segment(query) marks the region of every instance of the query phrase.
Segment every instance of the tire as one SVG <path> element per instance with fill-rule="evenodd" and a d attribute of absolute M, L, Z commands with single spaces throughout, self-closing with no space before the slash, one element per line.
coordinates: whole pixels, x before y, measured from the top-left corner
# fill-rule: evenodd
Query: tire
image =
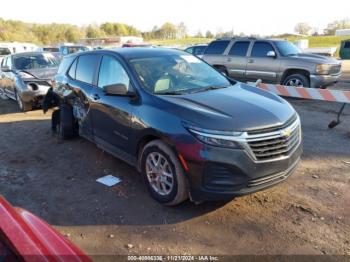
<path fill-rule="evenodd" d="M 294 74 L 287 76 L 284 80 L 282 84 L 286 86 L 293 86 L 306 87 L 310 87 L 310 82 L 308 78 L 304 75 L 300 74 Z"/>
<path fill-rule="evenodd" d="M 32 109 L 32 103 L 30 102 L 24 102 L 20 97 L 17 91 L 16 93 L 16 99 L 18 106 L 20 110 L 20 111 L 24 112 L 31 111 Z"/>
<path fill-rule="evenodd" d="M 60 117 L 59 122 L 59 135 L 61 139 L 65 140 L 73 138 L 77 136 L 77 126 L 73 113 L 72 107 L 68 104 L 62 104 L 60 105 L 59 114 Z"/>
<path fill-rule="evenodd" d="M 188 198 L 188 190 L 184 171 L 178 159 L 173 151 L 170 147 L 160 140 L 155 140 L 150 142 L 143 148 L 141 156 L 141 172 L 148 189 L 148 190 L 153 198 L 162 204 L 169 206 L 173 206 L 179 204 Z M 163 172 L 158 174 L 157 172 Z"/>

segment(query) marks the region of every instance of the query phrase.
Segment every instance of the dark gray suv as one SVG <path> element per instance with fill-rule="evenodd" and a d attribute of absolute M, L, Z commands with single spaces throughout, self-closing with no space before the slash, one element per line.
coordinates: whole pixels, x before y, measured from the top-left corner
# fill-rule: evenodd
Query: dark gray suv
<path fill-rule="evenodd" d="M 95 143 L 101 148 L 134 166 L 140 171 L 152 196 L 160 202 L 169 205 L 177 204 L 189 197 L 194 201 L 231 198 L 235 196 L 251 193 L 274 185 L 286 179 L 292 172 L 299 161 L 302 150 L 300 119 L 291 105 L 280 97 L 260 89 L 226 78 L 206 63 L 191 54 L 176 50 L 152 48 L 122 48 L 114 50 L 103 50 L 76 54 L 64 57 L 55 80 L 54 92 L 47 95 L 47 102 L 59 100 L 60 108 L 60 133 L 63 138 L 68 138 L 77 133 Z M 50 95 L 54 96 L 59 99 L 51 99 Z"/>
<path fill-rule="evenodd" d="M 341 75 L 341 63 L 334 58 L 318 55 L 302 53 L 298 48 L 288 41 L 282 40 L 273 40 L 250 38 L 232 38 L 228 39 L 221 39 L 211 42 L 205 51 L 202 59 L 209 63 L 220 71 L 235 79 L 242 81 L 255 81 L 260 78 L 264 83 L 280 84 L 290 86 L 295 86 L 319 88 L 324 88 L 335 83 Z"/>

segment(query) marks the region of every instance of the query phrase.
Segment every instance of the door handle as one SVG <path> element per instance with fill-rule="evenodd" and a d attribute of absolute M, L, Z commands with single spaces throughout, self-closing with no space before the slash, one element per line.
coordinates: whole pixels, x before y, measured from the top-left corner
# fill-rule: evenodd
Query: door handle
<path fill-rule="evenodd" d="M 97 94 L 93 94 L 92 97 L 92 99 L 96 101 L 100 99 L 100 96 Z"/>
<path fill-rule="evenodd" d="M 227 58 L 227 62 L 231 62 L 233 60 L 231 58 Z"/>
<path fill-rule="evenodd" d="M 248 63 L 254 63 L 254 60 L 252 59 L 248 59 Z"/>

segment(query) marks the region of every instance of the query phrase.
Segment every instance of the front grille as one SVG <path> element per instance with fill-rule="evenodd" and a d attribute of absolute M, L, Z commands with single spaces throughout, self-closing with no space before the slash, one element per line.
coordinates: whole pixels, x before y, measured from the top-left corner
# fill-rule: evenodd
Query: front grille
<path fill-rule="evenodd" d="M 341 70 L 341 65 L 335 65 L 331 66 L 329 73 L 329 74 L 334 75 L 339 74 Z"/>
<path fill-rule="evenodd" d="M 261 133 L 257 135 L 248 135 L 247 140 L 248 144 L 251 151 L 257 161 L 267 161 L 281 158 L 289 156 L 296 149 L 300 143 L 301 139 L 301 131 L 300 127 L 299 120 L 295 120 L 290 126 L 277 130 L 273 132 Z"/>

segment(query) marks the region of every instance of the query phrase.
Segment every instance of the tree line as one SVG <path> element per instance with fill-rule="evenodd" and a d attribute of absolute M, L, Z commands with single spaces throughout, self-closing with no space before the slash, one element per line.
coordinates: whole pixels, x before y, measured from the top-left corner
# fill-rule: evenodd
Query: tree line
<path fill-rule="evenodd" d="M 14 41 L 23 42 L 30 42 L 38 44 L 51 45 L 64 42 L 77 42 L 79 39 L 86 38 L 115 37 L 120 36 L 142 36 L 145 40 L 160 39 L 180 39 L 188 37 L 188 31 L 186 25 L 182 23 L 176 25 L 168 22 L 159 27 L 155 26 L 151 31 L 143 32 L 133 26 L 122 23 L 105 23 L 98 25 L 79 26 L 68 24 L 60 24 L 56 23 L 46 24 L 27 23 L 15 20 L 5 20 L 0 17 L 0 42 L 10 42 Z M 235 34 L 233 30 L 229 31 L 224 31 L 220 29 L 214 34 L 207 30 L 204 34 L 200 31 L 193 37 L 206 38 L 215 38 L 239 36 L 245 36 L 245 33 Z M 350 28 L 350 19 L 345 19 L 330 23 L 323 33 L 326 35 L 334 35 L 335 30 L 340 29 Z M 308 23 L 300 23 L 295 26 L 295 31 L 303 35 L 318 34 L 317 28 L 312 28 Z"/>
<path fill-rule="evenodd" d="M 350 19 L 343 19 L 341 20 L 337 20 L 332 22 L 327 25 L 326 29 L 323 30 L 323 35 L 335 35 L 335 31 L 341 29 L 350 29 Z M 295 32 L 296 32 L 302 35 L 319 35 L 320 33 L 317 27 L 313 27 L 307 23 L 303 22 L 299 23 L 295 26 Z"/>

